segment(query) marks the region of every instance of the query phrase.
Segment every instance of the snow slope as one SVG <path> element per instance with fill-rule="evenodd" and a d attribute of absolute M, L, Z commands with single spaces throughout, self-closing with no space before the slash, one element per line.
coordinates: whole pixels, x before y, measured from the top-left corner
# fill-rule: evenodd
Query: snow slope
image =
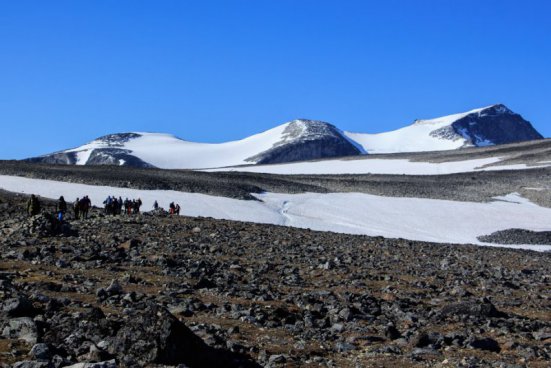
<path fill-rule="evenodd" d="M 499 157 L 436 163 L 411 161 L 407 159 L 386 159 L 362 157 L 358 158 L 341 159 L 305 162 L 267 165 L 258 165 L 205 170 L 210 172 L 223 171 L 234 171 L 289 175 L 344 174 L 379 174 L 402 175 L 441 175 L 468 172 L 506 170 L 516 170 L 551 166 L 551 163 L 543 163 L 537 166 L 528 166 L 523 164 L 483 167 L 501 161 Z"/>
<path fill-rule="evenodd" d="M 181 205 L 183 214 L 190 216 L 207 216 L 216 218 L 293 226 L 318 230 L 386 237 L 446 243 L 466 243 L 495 246 L 477 241 L 477 236 L 484 235 L 510 228 L 521 228 L 537 231 L 551 231 L 551 209 L 540 207 L 515 194 L 499 198 L 489 203 L 477 203 L 415 198 L 395 198 L 356 193 L 338 193 L 320 194 L 314 193 L 294 194 L 265 193 L 257 197 L 263 201 L 248 201 L 191 193 L 157 190 L 141 190 L 88 185 L 0 175 L 0 188 L 13 192 L 35 194 L 54 199 L 63 194 L 69 201 L 88 193 L 94 205 L 99 206 L 108 195 L 143 199 L 143 210 L 151 209 L 155 199 L 166 208 L 169 202 L 175 201 Z M 508 247 L 549 251 L 551 246 L 525 245 Z"/>
<path fill-rule="evenodd" d="M 366 152 L 373 154 L 385 153 L 408 152 L 436 151 L 457 149 L 469 145 L 468 139 L 456 133 L 451 129 L 451 125 L 455 122 L 471 114 L 478 114 L 492 106 L 476 109 L 467 112 L 426 120 L 418 120 L 413 124 L 397 130 L 378 134 L 365 134 L 361 133 L 343 132 L 347 137 L 361 145 Z M 440 130 L 440 134 L 434 133 Z"/>
<path fill-rule="evenodd" d="M 150 164 L 160 168 L 171 169 L 187 169 L 216 167 L 238 165 L 250 163 L 246 159 L 271 148 L 274 144 L 287 140 L 283 132 L 290 122 L 277 127 L 242 140 L 217 144 L 197 143 L 182 140 L 170 134 L 135 132 L 139 137 L 133 138 L 125 142 L 116 143 L 116 149 L 131 150 L 133 155 Z M 63 152 L 77 152 L 77 165 L 85 165 L 93 149 L 114 148 L 113 143 L 99 139 L 86 145 Z"/>

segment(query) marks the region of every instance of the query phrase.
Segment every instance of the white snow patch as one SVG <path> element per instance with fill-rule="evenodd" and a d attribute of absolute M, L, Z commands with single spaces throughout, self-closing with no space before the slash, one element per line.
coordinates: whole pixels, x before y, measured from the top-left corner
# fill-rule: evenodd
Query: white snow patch
<path fill-rule="evenodd" d="M 439 175 L 486 170 L 483 166 L 500 162 L 500 158 L 494 157 L 472 160 L 437 163 L 421 162 L 416 162 L 405 159 L 387 159 L 365 158 L 342 159 L 267 165 L 259 165 L 206 170 L 207 171 L 233 171 L 280 174 L 385 174 L 408 175 Z"/>
<path fill-rule="evenodd" d="M 85 165 L 88 160 L 90 157 L 93 151 L 93 148 L 89 148 L 91 149 L 86 149 L 79 151 L 76 152 L 76 165 Z"/>
<path fill-rule="evenodd" d="M 232 171 L 278 174 L 284 175 L 349 174 L 378 174 L 401 175 L 441 175 L 470 172 L 487 171 L 519 170 L 550 167 L 551 163 L 531 166 L 524 164 L 489 166 L 500 162 L 502 158 L 496 157 L 459 161 L 453 161 L 437 163 L 411 161 L 407 159 L 384 159 L 364 157 L 354 158 L 303 162 L 279 164 L 232 167 L 203 170 L 211 172 Z"/>
<path fill-rule="evenodd" d="M 314 193 L 292 194 L 266 193 L 256 196 L 264 202 L 238 200 L 193 193 L 158 190 L 141 190 L 89 185 L 0 175 L 0 188 L 8 191 L 38 195 L 54 199 L 63 194 L 68 201 L 88 194 L 94 205 L 99 206 L 108 195 L 142 199 L 144 211 L 151 209 L 155 200 L 165 207 L 174 200 L 182 206 L 182 213 L 189 216 L 209 216 L 214 218 L 286 225 L 317 230 L 398 238 L 445 243 L 459 243 L 495 246 L 477 241 L 476 237 L 511 228 L 519 228 L 536 231 L 551 231 L 551 209 L 540 207 L 515 194 L 497 198 L 491 203 L 479 203 L 429 199 L 384 197 L 360 193 L 338 193 L 320 194 Z M 502 245 L 506 247 L 549 251 L 551 246 L 530 245 L 520 246 Z"/>

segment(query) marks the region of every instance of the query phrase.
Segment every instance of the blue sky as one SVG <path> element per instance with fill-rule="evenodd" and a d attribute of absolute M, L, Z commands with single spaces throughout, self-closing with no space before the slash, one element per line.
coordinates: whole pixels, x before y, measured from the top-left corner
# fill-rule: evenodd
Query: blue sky
<path fill-rule="evenodd" d="M 53 1 L 0 0 L 0 159 L 21 158 L 76 146 L 108 133 L 132 131 L 168 132 L 191 141 L 218 142 L 242 138 L 298 117 L 328 121 L 345 130 L 372 133 L 403 127 L 417 118 L 430 118 L 502 102 L 529 120 L 544 136 L 551 136 L 551 1 L 357 0 L 272 0 L 176 1 L 104 0 Z"/>

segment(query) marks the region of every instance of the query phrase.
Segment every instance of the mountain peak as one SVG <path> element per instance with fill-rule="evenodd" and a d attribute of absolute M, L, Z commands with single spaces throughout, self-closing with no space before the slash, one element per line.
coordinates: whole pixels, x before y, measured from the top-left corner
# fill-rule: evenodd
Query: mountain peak
<path fill-rule="evenodd" d="M 483 116 L 485 115 L 516 114 L 503 104 L 496 104 L 488 106 L 471 110 L 466 112 L 453 114 L 435 118 L 429 119 L 416 119 L 412 125 L 449 125 L 459 120 L 471 115 Z"/>
<path fill-rule="evenodd" d="M 104 164 L 125 166 L 156 167 L 170 169 L 201 169 L 252 164 L 267 164 L 376 153 L 414 152 L 452 150 L 470 146 L 481 146 L 510 143 L 544 138 L 525 120 L 502 103 L 465 112 L 427 120 L 418 120 L 413 124 L 394 131 L 375 134 L 368 134 L 344 132 L 328 122 L 308 119 L 296 119 L 261 133 L 239 140 L 222 143 L 200 143 L 185 141 L 171 134 L 131 132 L 105 135 L 79 147 L 29 159 L 31 161 L 59 164 L 94 165 Z"/>

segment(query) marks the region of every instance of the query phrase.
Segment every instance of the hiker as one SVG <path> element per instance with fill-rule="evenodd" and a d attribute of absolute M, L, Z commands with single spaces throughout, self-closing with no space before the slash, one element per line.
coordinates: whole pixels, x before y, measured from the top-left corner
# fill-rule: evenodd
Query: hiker
<path fill-rule="evenodd" d="M 76 201 L 73 204 L 74 215 L 75 219 L 79 220 L 79 207 L 80 199 L 77 197 Z"/>
<path fill-rule="evenodd" d="M 112 203 L 112 199 L 111 196 L 109 196 L 103 201 L 104 207 L 104 212 L 105 214 L 109 214 L 111 210 Z"/>
<path fill-rule="evenodd" d="M 157 200 L 155 200 L 153 205 L 153 209 L 156 210 L 158 210 L 159 206 Z"/>
<path fill-rule="evenodd" d="M 169 205 L 169 214 L 172 215 L 175 213 L 175 206 L 174 202 L 171 202 Z"/>
<path fill-rule="evenodd" d="M 40 213 L 40 202 L 37 197 L 36 197 L 33 193 L 27 203 L 27 211 L 30 216 L 34 216 Z"/>
<path fill-rule="evenodd" d="M 123 202 L 122 197 L 119 196 L 117 206 L 117 215 L 121 215 L 122 211 Z"/>
<path fill-rule="evenodd" d="M 117 198 L 113 197 L 113 200 L 111 206 L 111 210 L 110 208 L 111 215 L 115 216 L 117 214 L 118 210 L 119 203 Z"/>
<path fill-rule="evenodd" d="M 132 206 L 131 207 L 131 202 L 127 197 L 124 202 L 124 208 L 126 216 L 131 214 L 131 210 Z"/>
<path fill-rule="evenodd" d="M 181 209 L 179 204 L 176 204 L 175 207 L 175 211 L 176 215 L 180 215 L 180 209 Z"/>
<path fill-rule="evenodd" d="M 135 214 L 139 214 L 140 212 L 140 208 L 142 204 L 142 203 L 141 199 L 139 199 L 135 201 L 134 206 L 134 212 Z"/>
<path fill-rule="evenodd" d="M 65 213 L 66 213 L 67 209 L 67 204 L 63 196 L 60 196 L 60 197 L 57 204 L 57 219 L 61 222 L 63 221 Z"/>
<path fill-rule="evenodd" d="M 79 205 L 79 212 L 81 216 L 81 218 L 85 219 L 88 217 L 88 213 L 89 209 L 91 206 L 91 201 L 88 197 L 87 195 L 80 200 Z"/>

